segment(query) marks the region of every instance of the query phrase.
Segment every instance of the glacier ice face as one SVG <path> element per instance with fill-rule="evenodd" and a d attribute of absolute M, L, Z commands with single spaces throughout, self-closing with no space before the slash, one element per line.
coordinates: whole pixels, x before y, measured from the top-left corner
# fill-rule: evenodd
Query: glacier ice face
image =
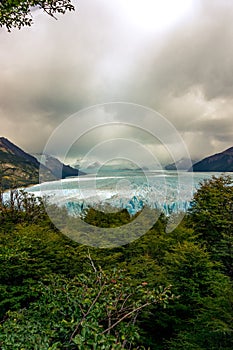
<path fill-rule="evenodd" d="M 124 209 L 128 209 L 127 210 L 131 216 L 142 210 L 146 205 L 152 209 L 157 209 L 162 212 L 167 216 L 173 213 L 186 212 L 191 206 L 191 201 L 167 202 L 162 202 L 154 201 L 156 202 L 151 202 L 147 200 L 143 200 L 142 198 L 134 196 L 130 199 L 120 198 L 114 196 L 109 200 L 107 200 L 103 203 L 101 203 L 96 200 L 92 199 L 88 201 L 75 201 L 77 200 L 68 201 L 65 205 L 71 215 L 80 215 L 86 210 L 91 207 L 99 209 L 103 211 L 109 210 L 109 208 L 112 208 L 112 211 Z"/>
<path fill-rule="evenodd" d="M 41 196 L 48 196 L 50 202 L 66 207 L 72 216 L 81 216 L 89 207 L 93 207 L 103 211 L 113 211 L 125 209 L 132 215 L 142 210 L 145 206 L 153 209 L 157 209 L 163 212 L 167 215 L 174 213 L 185 212 L 190 208 L 193 194 L 201 178 L 211 176 L 208 174 L 203 174 L 195 175 L 194 184 L 189 180 L 192 174 L 183 172 L 178 176 L 176 172 L 161 172 L 151 173 L 144 175 L 134 174 L 130 173 L 121 173 L 113 176 L 110 174 L 98 176 L 86 176 L 42 184 L 30 188 L 27 190 Z"/>

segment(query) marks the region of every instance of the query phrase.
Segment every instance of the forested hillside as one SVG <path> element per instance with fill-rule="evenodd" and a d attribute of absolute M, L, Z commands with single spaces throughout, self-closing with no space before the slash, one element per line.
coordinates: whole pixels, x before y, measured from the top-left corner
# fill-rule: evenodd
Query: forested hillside
<path fill-rule="evenodd" d="M 232 286 L 232 278 L 233 186 L 232 179 L 226 176 L 205 181 L 195 195 L 192 208 L 178 228 L 169 234 L 165 232 L 167 218 L 163 214 L 153 227 L 144 236 L 130 244 L 112 249 L 96 249 L 81 245 L 69 239 L 58 231 L 49 220 L 41 202 L 23 192 L 12 192 L 13 201 L 0 207 L 0 261 L 1 265 L 0 274 L 0 349 L 7 350 L 98 349 L 213 350 L 217 349 L 228 350 L 233 349 L 232 308 L 233 299 Z M 114 214 L 103 214 L 91 208 L 85 219 L 89 224 L 115 226 L 124 223 L 131 219 L 125 211 Z"/>

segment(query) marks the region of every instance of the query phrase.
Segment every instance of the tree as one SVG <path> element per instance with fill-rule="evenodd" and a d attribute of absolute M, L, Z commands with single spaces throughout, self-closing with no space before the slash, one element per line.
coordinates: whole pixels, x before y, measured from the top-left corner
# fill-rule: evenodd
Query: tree
<path fill-rule="evenodd" d="M 15 168 L 9 167 L 4 167 L 1 162 L 0 165 L 0 208 L 2 207 L 3 201 L 3 193 L 5 188 L 7 187 L 6 184 L 8 176 L 14 172 Z"/>
<path fill-rule="evenodd" d="M 73 11 L 74 7 L 71 2 L 71 0 L 0 0 L 0 27 L 6 26 L 7 30 L 11 32 L 11 29 L 15 27 L 19 29 L 24 26 L 31 26 L 33 22 L 32 17 L 32 10 L 38 8 L 36 9 L 41 9 L 49 15 L 54 18 L 56 14 L 63 14 L 68 11 Z"/>
<path fill-rule="evenodd" d="M 72 279 L 68 279 L 64 276 L 50 275 L 42 281 L 30 288 L 32 293 L 39 295 L 38 299 L 28 305 L 29 306 L 17 311 L 8 311 L 6 320 L 1 326 L 0 344 L 2 350 L 13 349 L 67 349 L 76 349 L 85 350 L 102 349 L 111 350 L 132 349 L 137 343 L 140 336 L 137 318 L 141 311 L 153 304 L 158 304 L 164 306 L 173 298 L 170 289 L 161 287 L 156 290 L 151 290 L 146 286 L 141 284 L 136 286 L 132 285 L 132 281 L 124 275 L 124 271 L 114 271 L 106 273 L 101 269 L 97 270 L 93 264 L 95 271 L 90 272 L 88 276 L 81 274 Z M 137 349 L 144 349 L 144 347 L 137 347 Z"/>
<path fill-rule="evenodd" d="M 221 261 L 225 267 L 228 275 L 233 276 L 232 264 L 233 262 L 233 179 L 229 176 L 223 176 L 217 177 L 213 176 L 212 178 L 203 182 L 194 196 L 193 205 L 190 211 L 190 221 L 192 222 L 195 233 L 197 234 L 202 243 L 204 243 L 211 254 L 213 259 L 217 261 Z"/>

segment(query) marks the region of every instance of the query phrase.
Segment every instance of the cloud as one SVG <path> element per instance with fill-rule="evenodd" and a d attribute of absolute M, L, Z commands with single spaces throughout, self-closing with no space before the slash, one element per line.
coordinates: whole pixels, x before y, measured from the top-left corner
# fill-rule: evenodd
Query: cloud
<path fill-rule="evenodd" d="M 29 151 L 36 152 L 41 151 L 55 127 L 72 114 L 83 108 L 100 103 L 112 101 L 125 101 L 145 105 L 158 111 L 172 123 L 184 138 L 192 155 L 200 157 L 210 153 L 219 151 L 232 145 L 233 139 L 232 117 L 233 81 L 232 75 L 233 67 L 233 2 L 226 0 L 215 0 L 195 1 L 191 12 L 166 30 L 146 32 L 128 20 L 120 4 L 103 0 L 96 2 L 89 0 L 80 0 L 76 4 L 77 12 L 64 15 L 56 21 L 39 12 L 35 14 L 35 23 L 33 27 L 10 33 L 0 30 L 1 51 L 0 56 L 0 113 L 2 134 Z M 143 144 L 153 145 L 148 135 L 138 135 L 132 130 L 124 128 L 124 137 L 137 138 Z M 92 136 L 90 145 L 102 141 L 104 136 L 97 133 Z M 131 115 L 132 124 L 140 119 L 140 115 Z M 84 152 L 88 147 L 88 140 L 80 149 Z"/>

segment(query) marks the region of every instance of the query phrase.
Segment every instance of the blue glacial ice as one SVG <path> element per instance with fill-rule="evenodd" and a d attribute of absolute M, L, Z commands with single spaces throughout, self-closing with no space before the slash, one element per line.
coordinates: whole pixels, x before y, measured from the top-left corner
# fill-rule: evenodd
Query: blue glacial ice
<path fill-rule="evenodd" d="M 208 178 L 212 174 L 198 174 L 182 173 L 178 175 L 170 172 L 161 174 L 155 173 L 144 176 L 108 176 L 85 176 L 47 183 L 31 187 L 27 190 L 39 196 L 48 196 L 50 202 L 66 207 L 71 215 L 82 215 L 88 208 L 93 207 L 103 211 L 114 209 L 118 210 L 125 209 L 132 215 L 136 214 L 146 206 L 153 209 L 157 209 L 168 215 L 173 213 L 186 212 L 191 206 L 193 194 L 197 188 L 200 181 L 204 178 Z"/>

